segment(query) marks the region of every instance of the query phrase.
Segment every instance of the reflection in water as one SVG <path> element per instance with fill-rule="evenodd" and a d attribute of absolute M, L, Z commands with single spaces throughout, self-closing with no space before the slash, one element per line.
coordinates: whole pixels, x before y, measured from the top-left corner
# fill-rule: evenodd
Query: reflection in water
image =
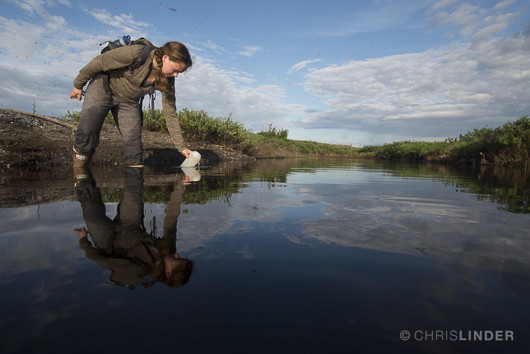
<path fill-rule="evenodd" d="M 37 347 L 55 353 L 95 353 L 171 351 L 177 342 L 180 352 L 275 353 L 429 352 L 521 352 L 528 347 L 530 288 L 530 216 L 524 211 L 528 201 L 528 171 L 507 169 L 470 170 L 437 165 L 396 164 L 370 160 L 325 159 L 289 160 L 285 159 L 242 166 L 225 164 L 202 169 L 199 177 L 189 173 L 190 185 L 183 184 L 184 174 L 176 169 L 134 171 L 94 169 L 95 181 L 86 179 L 73 188 L 71 176 L 53 179 L 51 183 L 32 177 L 31 184 L 23 184 L 21 177 L 6 177 L 2 180 L 0 219 L 0 299 L 5 304 L 0 315 L 0 352 L 34 352 Z M 483 329 L 512 331 L 514 340 L 502 342 L 401 340 L 401 331 L 420 332 L 424 339 L 432 331 L 470 331 Z M 181 255 L 194 261 L 193 274 L 185 286 L 175 291 L 165 286 L 149 286 L 162 281 L 161 260 L 177 251 Z M 155 217 L 165 222 L 163 230 L 157 230 Z M 133 293 L 124 286 L 140 284 Z M 153 341 L 141 340 L 148 332 Z M 81 240 L 71 231 L 77 227 Z M 89 232 L 85 240 L 83 224 Z"/>
<path fill-rule="evenodd" d="M 186 284 L 189 280 L 193 267 L 193 261 L 179 257 L 176 249 L 177 224 L 184 187 L 184 182 L 177 183 L 167 207 L 166 216 L 164 220 L 164 229 L 163 238 L 158 238 L 147 232 L 144 223 L 144 214 L 143 191 L 144 187 L 143 168 L 125 168 L 125 186 L 122 199 L 118 205 L 117 214 L 113 220 L 107 217 L 106 209 L 101 196 L 101 190 L 96 186 L 96 182 L 89 171 L 76 175 L 81 177 L 76 184 L 75 191 L 82 208 L 84 219 L 88 228 L 78 228 L 74 231 L 78 233 L 80 247 L 86 252 L 86 256 L 100 266 L 111 270 L 110 280 L 115 284 L 121 285 L 132 288 L 139 283 L 146 288 L 151 286 L 158 281 L 172 287 L 178 287 Z M 148 281 L 142 280 L 147 277 L 152 279 Z M 92 242 L 88 239 L 89 234 Z"/>

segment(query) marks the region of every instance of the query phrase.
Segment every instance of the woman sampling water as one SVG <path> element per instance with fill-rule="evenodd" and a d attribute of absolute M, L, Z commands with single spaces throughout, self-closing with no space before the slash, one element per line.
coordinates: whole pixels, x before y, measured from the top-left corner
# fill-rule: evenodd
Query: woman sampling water
<path fill-rule="evenodd" d="M 159 48 L 145 44 L 132 44 L 104 52 L 93 59 L 81 69 L 74 81 L 74 88 L 69 98 L 80 100 L 85 96 L 79 125 L 75 135 L 74 146 L 74 167 L 84 167 L 88 165 L 99 143 L 101 129 L 107 114 L 111 111 L 122 138 L 124 147 L 125 165 L 131 167 L 143 167 L 142 119 L 143 115 L 141 103 L 143 97 L 154 88 L 162 93 L 162 106 L 167 128 L 175 147 L 187 158 L 192 151 L 185 146 L 176 110 L 175 99 L 175 78 L 193 65 L 189 52 L 185 45 L 179 42 L 171 41 Z M 141 55 L 147 51 L 146 58 L 143 63 Z M 82 88 L 90 81 L 85 93 Z"/>

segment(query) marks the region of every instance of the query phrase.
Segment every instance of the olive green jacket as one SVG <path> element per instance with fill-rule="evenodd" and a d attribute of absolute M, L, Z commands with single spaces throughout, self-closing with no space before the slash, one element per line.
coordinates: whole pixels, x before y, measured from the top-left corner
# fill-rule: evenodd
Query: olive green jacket
<path fill-rule="evenodd" d="M 154 51 L 151 52 L 150 56 L 143 65 L 131 73 L 127 68 L 136 58 L 141 52 L 143 45 L 131 45 L 108 51 L 94 58 L 84 67 L 80 71 L 74 82 L 74 87 L 81 90 L 88 82 L 99 74 L 105 72 L 109 73 L 109 86 L 112 94 L 132 104 L 139 104 L 140 99 L 148 93 L 153 85 L 142 85 L 149 72 L 154 56 Z M 174 78 L 168 78 L 168 83 L 166 91 L 162 93 L 162 103 L 163 113 L 165 117 L 166 125 L 168 129 L 173 143 L 180 152 L 186 149 L 185 143 L 182 134 L 176 110 L 175 99 L 175 91 Z"/>

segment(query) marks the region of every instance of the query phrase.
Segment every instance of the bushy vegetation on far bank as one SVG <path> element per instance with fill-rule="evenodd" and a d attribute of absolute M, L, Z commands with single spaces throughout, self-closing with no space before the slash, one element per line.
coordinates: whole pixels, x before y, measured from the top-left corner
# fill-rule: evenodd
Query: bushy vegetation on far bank
<path fill-rule="evenodd" d="M 404 141 L 381 145 L 358 148 L 345 145 L 338 145 L 288 139 L 288 131 L 283 129 L 278 130 L 270 125 L 268 130 L 256 133 L 244 128 L 243 124 L 232 120 L 231 116 L 214 118 L 209 116 L 206 112 L 183 109 L 178 114 L 183 134 L 188 141 L 200 141 L 232 147 L 257 158 L 314 156 L 353 157 L 366 157 L 388 159 L 401 159 L 452 163 L 510 165 L 528 165 L 530 161 L 530 118 L 524 116 L 513 122 L 509 122 L 497 128 L 477 128 L 456 138 L 448 138 L 442 142 Z M 152 131 L 167 132 L 163 113 L 159 110 L 153 111 L 144 109 L 144 129 Z M 79 122 L 80 112 L 68 112 L 63 118 Z M 114 123 L 110 113 L 106 122 Z"/>
<path fill-rule="evenodd" d="M 422 142 L 408 141 L 396 142 L 379 146 L 370 146 L 362 148 L 360 152 L 370 156 L 388 159 L 406 159 L 463 163 L 505 165 L 530 165 L 530 118 L 524 116 L 513 122 L 509 122 L 496 128 L 481 128 L 462 134 L 457 138 L 448 138 L 443 142 Z"/>

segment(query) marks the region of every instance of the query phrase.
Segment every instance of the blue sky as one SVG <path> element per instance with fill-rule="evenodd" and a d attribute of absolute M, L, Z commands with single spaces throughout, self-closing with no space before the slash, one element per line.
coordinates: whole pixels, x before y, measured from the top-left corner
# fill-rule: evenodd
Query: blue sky
<path fill-rule="evenodd" d="M 69 99 L 73 81 L 79 70 L 100 51 L 99 43 L 127 34 L 134 38 L 145 36 L 159 46 L 170 40 L 181 41 L 188 46 L 195 61 L 194 68 L 177 79 L 177 108 L 202 109 L 215 117 L 232 115 L 232 119 L 255 131 L 267 130 L 270 124 L 279 129 L 288 129 L 290 138 L 335 143 L 359 145 L 379 144 L 403 140 L 443 140 L 483 126 L 495 127 L 530 113 L 530 6 L 526 1 L 384 0 L 362 1 L 161 1 L 152 2 L 53 0 L 1 0 L 0 8 L 0 107 L 56 116 L 82 109 L 80 104 Z"/>

